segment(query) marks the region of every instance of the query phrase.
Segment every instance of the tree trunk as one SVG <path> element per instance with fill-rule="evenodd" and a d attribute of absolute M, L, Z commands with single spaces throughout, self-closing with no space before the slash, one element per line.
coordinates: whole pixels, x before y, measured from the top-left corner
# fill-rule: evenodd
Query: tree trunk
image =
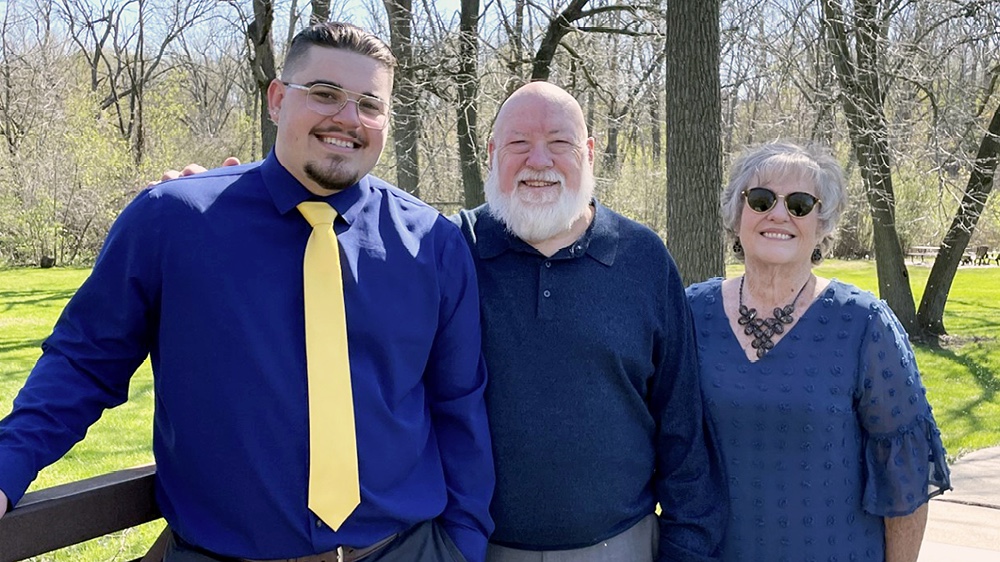
<path fill-rule="evenodd" d="M 916 321 L 916 313 L 913 296 L 901 246 L 895 227 L 895 205 L 888 149 L 888 129 L 884 112 L 884 94 L 881 87 L 878 56 L 882 22 L 878 13 L 878 0 L 856 0 L 854 4 L 854 21 L 856 53 L 853 58 L 849 50 L 845 19 L 840 4 L 831 0 L 823 0 L 824 19 L 829 31 L 827 45 L 833 59 L 842 92 L 841 98 L 852 143 L 863 177 L 873 222 L 873 235 L 880 297 L 886 300 L 906 330 L 916 340 L 924 339 Z"/>
<path fill-rule="evenodd" d="M 146 142 L 145 135 L 144 105 L 145 67 L 144 36 L 146 16 L 145 11 L 145 0 L 139 0 L 137 10 L 138 10 L 137 25 L 138 32 L 135 51 L 136 51 L 134 65 L 129 69 L 133 86 L 131 95 L 133 99 L 132 108 L 132 118 L 134 125 L 132 132 L 132 148 L 133 162 L 138 168 L 144 160 Z"/>
<path fill-rule="evenodd" d="M 266 156 L 272 148 L 276 139 L 277 127 L 271 120 L 268 106 L 267 93 L 269 85 L 276 77 L 276 70 L 272 32 L 272 28 L 274 16 L 273 3 L 269 0 L 253 0 L 254 20 L 249 23 L 247 30 L 247 38 L 250 44 L 250 66 L 257 88 L 261 138 L 261 147 L 262 155 Z"/>
<path fill-rule="evenodd" d="M 416 74 L 414 67 L 412 41 L 412 0 L 384 0 L 389 24 L 391 47 L 398 61 L 394 83 L 394 97 L 397 102 L 394 112 L 393 127 L 397 177 L 396 182 L 398 187 L 419 197 L 419 165 L 418 150 L 419 128 L 417 103 L 418 97 Z"/>
<path fill-rule="evenodd" d="M 460 21 L 460 52 L 459 71 L 456 76 L 458 93 L 457 123 L 460 167 L 463 184 L 464 198 L 464 207 L 471 209 L 485 203 L 481 170 L 477 123 L 478 113 L 478 23 L 480 4 L 479 0 L 461 0 Z"/>
<path fill-rule="evenodd" d="M 649 111 L 651 126 L 650 135 L 652 155 L 653 162 L 660 162 L 663 155 L 660 122 L 660 114 L 659 93 L 655 88 L 649 95 Z M 656 64 L 651 79 L 653 84 L 662 84 L 662 58 Z M 664 47 L 662 42 L 658 38 L 655 43 L 657 52 L 663 52 Z"/>
<path fill-rule="evenodd" d="M 514 0 L 514 23 L 513 28 L 508 34 L 508 40 L 511 46 L 511 58 L 508 64 L 509 74 L 506 84 L 505 91 L 506 93 L 505 98 L 509 96 L 524 83 L 524 69 L 523 64 L 525 56 L 524 37 L 525 37 L 524 28 L 526 0 Z"/>
<path fill-rule="evenodd" d="M 606 143 L 602 161 L 601 169 L 604 176 L 611 178 L 617 178 L 619 174 L 619 148 L 620 120 L 617 115 L 609 115 L 606 136 Z"/>
<path fill-rule="evenodd" d="M 666 56 L 665 91 L 668 245 L 677 263 L 685 284 L 725 274 L 719 201 L 722 178 L 720 155 L 721 108 L 719 64 L 720 50 L 720 0 L 672 0 L 667 3 L 666 20 Z"/>
<path fill-rule="evenodd" d="M 331 0 L 311 0 L 312 12 L 310 18 L 310 24 L 322 23 L 328 21 L 330 17 L 331 4 Z"/>
<path fill-rule="evenodd" d="M 937 336 L 947 334 L 943 322 L 943 314 L 953 280 L 958 266 L 991 192 L 1000 153 L 1000 107 L 998 107 L 981 142 L 965 193 L 951 225 L 941 245 L 941 249 L 931 269 L 917 315 L 917 321 L 923 333 Z"/>

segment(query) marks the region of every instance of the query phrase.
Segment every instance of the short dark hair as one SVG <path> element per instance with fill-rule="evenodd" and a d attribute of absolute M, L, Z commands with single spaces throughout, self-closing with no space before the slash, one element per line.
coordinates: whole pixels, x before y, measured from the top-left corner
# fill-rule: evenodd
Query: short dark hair
<path fill-rule="evenodd" d="M 305 55 L 311 47 L 316 46 L 348 50 L 374 59 L 383 64 L 391 71 L 397 66 L 397 61 L 390 48 L 381 39 L 359 27 L 348 23 L 338 22 L 325 22 L 311 25 L 294 36 L 285 59 L 283 74 L 292 70 Z"/>

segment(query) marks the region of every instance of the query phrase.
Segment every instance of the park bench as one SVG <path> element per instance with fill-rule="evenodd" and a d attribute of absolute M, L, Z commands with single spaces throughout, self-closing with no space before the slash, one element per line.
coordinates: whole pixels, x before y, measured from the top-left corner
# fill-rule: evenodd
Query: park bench
<path fill-rule="evenodd" d="M 154 496 L 155 464 L 107 474 L 26 494 L 16 508 L 0 519 L 0 562 L 15 562 L 159 519 L 161 515 Z M 130 562 L 152 562 L 161 561 L 168 534 L 162 534 L 146 555 Z"/>
<path fill-rule="evenodd" d="M 990 250 L 989 246 L 980 245 L 975 247 L 974 252 L 975 252 L 974 263 L 976 265 L 986 265 L 990 261 L 989 250 Z"/>
<path fill-rule="evenodd" d="M 907 249 L 906 254 L 914 263 L 919 259 L 919 263 L 923 263 L 926 258 L 935 258 L 939 251 L 939 246 L 912 246 Z"/>

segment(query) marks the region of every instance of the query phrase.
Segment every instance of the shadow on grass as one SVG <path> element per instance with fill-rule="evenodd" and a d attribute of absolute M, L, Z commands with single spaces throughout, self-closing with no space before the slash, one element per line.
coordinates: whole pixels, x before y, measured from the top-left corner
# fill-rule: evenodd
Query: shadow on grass
<path fill-rule="evenodd" d="M 38 305 L 53 301 L 67 301 L 76 293 L 77 289 L 65 289 L 61 290 L 0 291 L 0 303 L 3 303 L 3 307 L 0 312 L 7 312 L 16 307 L 20 307 Z"/>
<path fill-rule="evenodd" d="M 965 368 L 981 391 L 980 395 L 976 398 L 960 405 L 952 411 L 944 411 L 947 415 L 967 420 L 971 427 L 978 431 L 986 428 L 983 420 L 974 413 L 974 409 L 985 404 L 991 404 L 995 402 L 1000 385 L 1000 378 L 993 372 L 988 364 L 978 361 L 973 357 L 974 353 L 968 347 L 964 347 L 965 353 L 960 355 L 950 349 L 933 346 L 921 346 L 924 350 L 940 359 Z"/>
<path fill-rule="evenodd" d="M 995 314 L 1000 314 L 1000 304 L 989 305 L 986 298 L 972 301 L 954 297 L 948 297 L 947 306 L 951 306 L 956 308 L 959 306 L 970 308 L 974 308 L 980 311 L 991 311 Z"/>
<path fill-rule="evenodd" d="M 44 339 L 32 338 L 34 339 L 16 340 L 0 340 L 0 354 L 3 354 L 16 351 L 28 349 L 36 349 L 40 350 L 41 345 Z"/>

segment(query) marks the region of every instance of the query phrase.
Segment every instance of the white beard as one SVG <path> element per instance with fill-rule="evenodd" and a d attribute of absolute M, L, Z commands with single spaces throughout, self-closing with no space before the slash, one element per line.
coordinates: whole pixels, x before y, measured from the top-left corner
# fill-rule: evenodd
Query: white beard
<path fill-rule="evenodd" d="M 564 176 L 556 171 L 543 172 L 521 171 L 514 180 L 515 186 L 512 192 L 505 194 L 500 189 L 497 167 L 492 166 L 483 185 L 490 214 L 504 225 L 508 231 L 529 243 L 542 242 L 569 231 L 576 220 L 585 214 L 593 196 L 594 184 L 593 172 L 585 167 L 582 171 L 579 189 L 573 190 L 567 189 Z M 558 182 L 558 190 L 521 188 L 519 183 L 532 180 Z"/>

